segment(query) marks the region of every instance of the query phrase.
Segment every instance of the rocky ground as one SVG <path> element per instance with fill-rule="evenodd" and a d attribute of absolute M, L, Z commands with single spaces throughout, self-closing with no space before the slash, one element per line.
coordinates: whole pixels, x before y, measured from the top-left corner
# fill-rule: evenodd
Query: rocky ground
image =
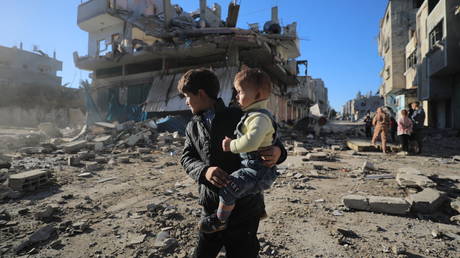
<path fill-rule="evenodd" d="M 140 133 L 131 131 L 131 135 L 115 134 L 112 145 L 102 138 L 104 148 L 94 151 L 95 143 L 75 150 L 60 148 L 48 151 L 27 149 L 17 152 L 8 152 L 11 168 L 1 170 L 0 177 L 2 181 L 0 208 L 0 256 L 8 257 L 189 257 L 197 239 L 197 227 L 200 211 L 197 201 L 197 188 L 179 165 L 181 139 L 168 135 L 151 144 L 130 144 L 129 137 Z M 460 162 L 451 157 L 460 154 L 460 139 L 456 137 L 427 137 L 426 150 L 421 156 L 384 155 L 378 152 L 357 152 L 344 148 L 346 138 L 329 134 L 318 141 L 309 137 L 293 140 L 287 138 L 286 146 L 291 149 L 289 159 L 279 167 L 281 175 L 271 189 L 264 194 L 269 216 L 259 225 L 260 257 L 460 257 L 460 229 L 455 220 L 459 207 L 453 205 L 460 194 Z M 433 211 L 415 211 L 413 204 L 403 215 L 393 215 L 386 212 L 360 211 L 343 205 L 343 197 L 349 195 L 394 197 L 404 199 L 426 188 L 438 189 L 443 195 Z M 52 171 L 51 183 L 30 191 L 13 191 L 8 188 L 8 176 L 32 169 L 43 169 Z M 413 168 L 432 182 L 427 186 L 409 186 L 396 179 L 401 168 Z M 50 145 L 40 145 L 46 149 Z"/>

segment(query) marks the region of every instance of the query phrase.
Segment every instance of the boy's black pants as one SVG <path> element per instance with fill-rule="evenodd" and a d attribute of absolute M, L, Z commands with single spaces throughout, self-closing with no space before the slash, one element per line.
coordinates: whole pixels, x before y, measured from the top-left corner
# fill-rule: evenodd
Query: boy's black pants
<path fill-rule="evenodd" d="M 202 258 L 215 258 L 223 246 L 225 246 L 226 253 L 226 257 L 245 258 L 252 258 L 258 257 L 260 247 L 257 234 L 260 219 L 256 217 L 247 220 L 234 226 L 230 226 L 226 229 L 222 231 L 209 234 L 199 233 L 199 241 L 194 253 L 193 257 Z"/>

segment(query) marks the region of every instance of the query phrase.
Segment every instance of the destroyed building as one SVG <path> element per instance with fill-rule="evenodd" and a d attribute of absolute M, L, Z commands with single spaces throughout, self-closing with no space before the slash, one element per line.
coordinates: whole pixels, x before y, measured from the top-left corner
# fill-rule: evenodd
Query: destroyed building
<path fill-rule="evenodd" d="M 377 95 L 373 95 L 370 93 L 366 95 L 361 95 L 359 92 L 355 99 L 347 101 L 343 108 L 342 115 L 345 119 L 358 113 L 358 119 L 362 118 L 369 112 L 376 112 L 377 108 L 384 106 L 384 101 L 382 97 Z"/>
<path fill-rule="evenodd" d="M 0 89 L 2 93 L 0 97 L 0 125 L 17 126 L 36 126 L 42 122 L 55 122 L 63 126 L 69 124 L 71 120 L 75 121 L 82 116 L 82 112 L 77 109 L 83 106 L 82 97 L 77 89 L 66 88 L 61 86 L 62 79 L 57 74 L 62 68 L 62 62 L 56 59 L 56 53 L 51 57 L 35 46 L 33 52 L 24 50 L 21 43 L 19 47 L 12 48 L 0 46 Z"/>
<path fill-rule="evenodd" d="M 188 113 L 188 108 L 176 89 L 177 83 L 183 73 L 192 68 L 204 67 L 211 68 L 215 71 L 221 83 L 220 96 L 227 105 L 232 100 L 233 90 L 233 78 L 243 65 L 261 68 L 270 75 L 274 84 L 274 89 L 269 100 L 269 107 L 278 121 L 298 120 L 304 113 L 306 106 L 300 102 L 290 99 L 289 89 L 298 86 L 296 57 L 300 56 L 299 41 L 297 35 L 295 22 L 284 27 L 280 25 L 277 6 L 273 8 L 271 20 L 267 21 L 261 29 L 258 23 L 251 24 L 249 29 L 236 28 L 239 6 L 231 2 L 226 20 L 222 20 L 221 5 L 215 4 L 210 9 L 205 0 L 200 0 L 200 9 L 192 13 L 185 12 L 179 5 L 172 5 L 169 0 L 145 1 L 121 1 L 93 0 L 82 3 L 78 8 L 78 26 L 89 33 L 88 46 L 88 54 L 84 56 L 74 53 L 76 67 L 92 72 L 92 94 L 101 116 L 113 120 L 122 119 L 123 115 L 117 113 L 114 107 L 119 107 L 118 110 L 136 110 L 151 117 Z M 327 96 L 321 100 L 327 102 Z"/>
<path fill-rule="evenodd" d="M 420 0 L 412 1 L 390 0 L 380 27 L 379 41 L 379 54 L 383 57 L 385 65 L 381 73 L 383 84 L 380 90 L 380 94 L 385 97 L 385 104 L 391 107 L 396 111 L 407 108 L 410 103 L 416 101 L 421 101 L 427 116 L 425 125 L 435 128 L 460 128 L 460 58 L 460 36 L 458 28 L 460 24 L 460 16 L 457 11 L 460 1 L 456 0 L 451 1 L 441 0 Z"/>

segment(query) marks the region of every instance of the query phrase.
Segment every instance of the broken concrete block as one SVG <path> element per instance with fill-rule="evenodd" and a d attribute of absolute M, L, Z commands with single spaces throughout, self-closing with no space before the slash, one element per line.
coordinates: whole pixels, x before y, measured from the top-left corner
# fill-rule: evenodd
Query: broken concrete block
<path fill-rule="evenodd" d="M 456 155 L 458 156 L 453 156 L 452 160 L 455 162 L 456 160 L 457 162 L 460 161 L 460 156 Z"/>
<path fill-rule="evenodd" d="M 401 172 L 397 174 L 396 179 L 397 183 L 402 187 L 420 187 L 424 188 L 429 187 L 433 187 L 437 185 L 432 181 L 432 180 L 427 177 L 423 175 L 411 173 L 401 173 Z"/>
<path fill-rule="evenodd" d="M 307 149 L 306 149 L 303 147 L 294 147 L 294 154 L 299 156 L 303 156 L 307 154 L 308 153 Z"/>
<path fill-rule="evenodd" d="M 18 253 L 28 246 L 40 242 L 44 241 L 48 239 L 53 235 L 55 231 L 54 227 L 50 225 L 46 225 L 35 232 L 24 242 L 19 245 L 19 246 L 14 249 Z"/>
<path fill-rule="evenodd" d="M 328 159 L 328 155 L 326 153 L 320 152 L 318 153 L 311 153 L 307 154 L 306 158 L 311 161 L 321 161 L 326 160 Z"/>
<path fill-rule="evenodd" d="M 106 164 L 108 162 L 107 158 L 103 157 L 97 157 L 93 160 L 96 162 L 100 164 Z"/>
<path fill-rule="evenodd" d="M 418 193 L 410 195 L 407 199 L 412 205 L 412 209 L 416 212 L 425 213 L 432 213 L 436 211 L 443 203 L 446 199 L 445 197 L 445 193 L 433 189 L 427 188 L 422 191 Z"/>
<path fill-rule="evenodd" d="M 369 202 L 367 197 L 359 195 L 347 195 L 342 198 L 342 202 L 343 202 L 345 206 L 351 209 L 369 211 L 370 209 L 370 207 Z"/>
<path fill-rule="evenodd" d="M 342 150 L 342 146 L 338 145 L 331 145 L 331 150 L 338 151 Z"/>
<path fill-rule="evenodd" d="M 44 148 L 40 147 L 25 147 L 20 149 L 20 152 L 26 154 L 39 154 L 43 152 Z"/>
<path fill-rule="evenodd" d="M 89 161 L 94 160 L 95 156 L 95 153 L 90 152 L 86 151 L 81 151 L 83 152 L 78 152 L 77 155 L 80 160 L 82 160 Z"/>
<path fill-rule="evenodd" d="M 103 136 L 99 136 L 93 139 L 93 142 L 107 144 L 111 142 L 112 138 L 112 136 L 110 135 L 101 135 Z"/>
<path fill-rule="evenodd" d="M 451 208 L 455 210 L 459 213 L 460 213 L 460 199 L 456 199 L 458 200 L 453 200 L 450 204 Z"/>
<path fill-rule="evenodd" d="M 45 220 L 50 219 L 53 215 L 55 211 L 55 208 L 51 206 L 48 206 L 43 210 L 35 213 L 34 216 L 37 220 Z"/>
<path fill-rule="evenodd" d="M 139 133 L 137 134 L 131 135 L 129 138 L 128 136 L 127 143 L 129 146 L 133 146 L 137 144 L 142 138 L 143 140 L 143 134 Z"/>
<path fill-rule="evenodd" d="M 9 187 L 17 191 L 32 191 L 43 185 L 48 184 L 51 174 L 49 171 L 41 170 L 32 170 L 30 171 L 24 172 L 12 175 L 10 175 L 9 180 Z"/>
<path fill-rule="evenodd" d="M 70 156 L 69 158 L 68 156 L 68 160 L 67 165 L 69 166 L 73 166 L 77 167 L 81 165 L 80 159 L 79 158 L 74 156 Z"/>
<path fill-rule="evenodd" d="M 94 125 L 105 128 L 110 129 L 116 129 L 117 125 L 116 127 L 116 124 L 105 122 L 98 122 L 94 123 Z"/>
<path fill-rule="evenodd" d="M 105 148 L 103 143 L 102 142 L 98 142 L 94 144 L 94 151 L 98 152 L 102 152 Z"/>
<path fill-rule="evenodd" d="M 119 157 L 118 160 L 120 163 L 126 163 L 124 164 L 130 163 L 130 161 L 129 157 Z"/>
<path fill-rule="evenodd" d="M 97 162 L 87 162 L 85 165 L 86 170 L 89 171 L 97 171 L 97 170 L 101 169 L 101 167 L 99 163 Z"/>
<path fill-rule="evenodd" d="M 364 172 L 362 173 L 370 171 L 375 170 L 375 168 L 374 164 L 368 161 L 364 161 L 362 166 L 361 167 L 361 172 Z"/>
<path fill-rule="evenodd" d="M 3 168 L 9 169 L 11 166 L 11 158 L 8 156 L 6 156 L 2 154 L 0 154 L 0 169 L 5 169 Z"/>
<path fill-rule="evenodd" d="M 138 149 L 138 153 L 143 154 L 147 154 L 151 152 L 151 149 L 149 148 L 138 148 L 137 151 Z"/>
<path fill-rule="evenodd" d="M 81 141 L 77 141 L 69 143 L 62 145 L 64 152 L 69 153 L 75 153 L 79 151 L 87 146 L 87 141 L 83 140 L 79 140 Z"/>
<path fill-rule="evenodd" d="M 375 196 L 371 196 L 368 198 L 369 202 L 370 210 L 376 212 L 390 214 L 396 214 L 400 215 L 407 214 L 410 210 L 411 204 L 404 199 L 402 198 L 391 197 Z"/>

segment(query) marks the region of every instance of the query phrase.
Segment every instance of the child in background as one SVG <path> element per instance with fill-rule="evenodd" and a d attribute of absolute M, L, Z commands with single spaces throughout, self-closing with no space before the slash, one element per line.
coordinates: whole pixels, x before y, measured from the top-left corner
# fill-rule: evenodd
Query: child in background
<path fill-rule="evenodd" d="M 242 168 L 234 172 L 230 176 L 230 182 L 227 186 L 220 189 L 219 196 L 219 206 L 216 214 L 206 217 L 201 221 L 200 230 L 205 233 L 211 233 L 226 229 L 226 223 L 234 208 L 236 200 L 248 195 L 260 192 L 270 187 L 278 175 L 276 167 L 270 168 L 263 166 L 261 157 L 257 151 L 259 148 L 273 145 L 276 138 L 276 132 L 277 128 L 275 120 L 267 109 L 268 99 L 271 93 L 272 84 L 269 75 L 258 69 L 244 69 L 235 76 L 234 87 L 237 93 L 236 99 L 244 112 L 244 114 L 237 126 L 235 133 L 238 138 L 233 140 L 227 137 L 222 142 L 222 149 L 234 153 L 239 153 L 242 159 Z"/>

